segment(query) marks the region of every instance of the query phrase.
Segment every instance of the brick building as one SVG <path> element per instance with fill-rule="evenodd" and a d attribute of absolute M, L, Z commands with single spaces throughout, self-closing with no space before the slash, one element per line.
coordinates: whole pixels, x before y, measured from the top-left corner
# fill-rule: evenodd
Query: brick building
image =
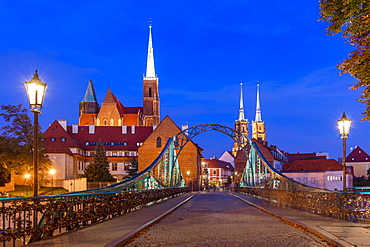
<path fill-rule="evenodd" d="M 173 137 L 177 134 L 182 131 L 172 120 L 169 116 L 166 116 L 148 137 L 138 149 L 139 156 L 138 157 L 138 164 L 139 162 L 138 172 L 142 171 L 147 167 L 155 160 L 162 150 L 166 143 L 169 138 Z M 199 188 L 200 182 L 202 149 L 196 144 L 192 141 L 189 141 L 184 147 L 180 154 L 178 159 L 180 166 L 181 171 L 183 176 L 193 182 L 194 189 Z"/>

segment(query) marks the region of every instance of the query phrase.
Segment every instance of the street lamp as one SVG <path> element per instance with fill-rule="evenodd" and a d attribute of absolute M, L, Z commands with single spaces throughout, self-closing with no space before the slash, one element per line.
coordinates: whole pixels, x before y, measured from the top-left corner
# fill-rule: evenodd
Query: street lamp
<path fill-rule="evenodd" d="M 24 177 L 29 183 L 29 178 L 32 176 L 30 174 L 26 173 L 24 176 Z M 28 190 L 26 186 L 26 195 L 28 198 Z"/>
<path fill-rule="evenodd" d="M 337 121 L 338 127 L 341 137 L 341 138 L 343 141 L 343 157 L 342 161 L 343 169 L 343 191 L 345 191 L 346 185 L 346 140 L 348 137 L 350 129 L 351 124 L 351 120 L 346 117 L 345 112 L 344 112 L 340 120 Z"/>
<path fill-rule="evenodd" d="M 187 173 L 188 182 L 187 182 L 189 187 L 190 183 L 190 171 L 185 172 Z"/>
<path fill-rule="evenodd" d="M 53 179 L 54 175 L 56 172 L 56 170 L 55 169 L 51 169 L 50 171 L 49 169 L 49 173 L 52 177 L 52 194 L 54 194 L 54 188 Z"/>
<path fill-rule="evenodd" d="M 38 162 L 37 158 L 38 148 L 37 142 L 38 138 L 38 114 L 41 114 L 41 109 L 43 104 L 45 93 L 47 86 L 46 84 L 42 82 L 38 75 L 38 71 L 36 70 L 33 78 L 29 81 L 25 81 L 25 85 L 28 97 L 31 110 L 34 114 L 34 127 L 33 154 L 34 184 L 34 197 L 38 197 Z"/>

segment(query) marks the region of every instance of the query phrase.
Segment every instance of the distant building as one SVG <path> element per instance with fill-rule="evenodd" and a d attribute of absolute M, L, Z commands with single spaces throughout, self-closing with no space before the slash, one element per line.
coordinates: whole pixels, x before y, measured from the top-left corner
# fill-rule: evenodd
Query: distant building
<path fill-rule="evenodd" d="M 109 87 L 101 107 L 99 106 L 92 81 L 89 81 L 83 100 L 80 104 L 79 125 L 84 126 L 92 125 L 99 126 L 120 126 L 124 125 L 147 126 L 157 126 L 160 121 L 160 101 L 158 87 L 158 78 L 155 72 L 153 47 L 152 42 L 152 27 L 150 24 L 149 29 L 149 36 L 147 60 L 147 64 L 145 77 L 143 79 L 143 106 L 133 107 L 125 107 L 113 94 Z"/>
<path fill-rule="evenodd" d="M 68 127 L 66 121 L 54 121 L 44 133 L 45 143 L 45 152 L 51 160 L 56 171 L 55 178 L 56 182 L 68 179 L 76 179 L 84 176 L 84 170 L 89 164 L 93 162 L 93 156 L 97 141 L 100 140 L 103 144 L 110 163 L 109 169 L 113 177 L 119 180 L 128 175 L 128 170 L 132 162 L 138 158 L 138 149 L 147 138 L 153 131 L 153 127 L 139 126 L 96 126 L 92 125 L 86 126 L 79 126 L 76 124 Z"/>
<path fill-rule="evenodd" d="M 123 105 L 108 88 L 103 102 L 101 106 L 99 105 L 94 88 L 93 81 L 89 81 L 82 101 L 79 105 L 79 119 L 78 123 L 68 127 L 65 120 L 54 121 L 44 133 L 45 141 L 45 151 L 51 160 L 56 170 L 55 179 L 57 184 L 66 179 L 76 179 L 83 176 L 85 168 L 93 161 L 94 150 L 97 142 L 102 141 L 104 146 L 110 163 L 109 169 L 112 174 L 118 181 L 128 175 L 127 172 L 133 162 L 137 162 L 138 158 L 138 149 L 151 134 L 155 128 L 160 122 L 160 102 L 158 88 L 158 78 L 155 72 L 153 47 L 152 40 L 152 27 L 150 24 L 149 29 L 148 51 L 146 65 L 146 73 L 143 79 L 143 106 L 128 107 Z"/>
<path fill-rule="evenodd" d="M 343 166 L 333 159 L 309 159 L 307 160 L 297 160 L 290 164 L 284 164 L 282 172 L 284 175 L 300 183 L 310 186 L 323 189 L 332 190 L 343 190 Z M 353 181 L 353 176 L 352 172 L 350 168 L 347 168 L 346 179 L 347 187 L 352 187 Z"/>
<path fill-rule="evenodd" d="M 288 163 L 292 163 L 297 160 L 301 160 L 316 159 L 329 159 L 329 154 L 327 153 L 314 153 L 316 152 L 308 153 L 299 153 L 301 152 L 295 153 L 287 153 L 286 151 L 285 155 L 288 159 Z"/>
<path fill-rule="evenodd" d="M 257 89 L 256 106 L 256 110 L 255 121 L 252 122 L 252 138 L 258 140 L 263 141 L 261 142 L 266 142 L 266 129 L 264 121 L 262 121 L 261 111 L 260 106 L 260 102 L 259 85 L 257 85 Z"/>
<path fill-rule="evenodd" d="M 235 167 L 234 162 L 234 157 L 232 152 L 230 151 L 226 151 L 220 156 L 219 160 L 226 161 L 224 162 L 228 162 L 234 167 Z"/>
<path fill-rule="evenodd" d="M 272 145 L 268 146 L 268 143 L 260 140 L 254 140 L 256 139 L 252 140 L 255 141 L 258 147 L 265 158 L 273 167 L 279 171 L 281 171 L 283 167 L 283 163 L 284 164 L 288 162 L 288 158 L 286 157 L 285 153 L 276 146 Z"/>
<path fill-rule="evenodd" d="M 208 175 L 209 177 L 208 182 L 210 186 L 223 186 L 227 185 L 229 181 L 228 180 L 232 178 L 234 170 L 231 164 L 227 162 L 217 159 L 203 159 L 202 162 L 206 163 L 205 165 L 208 169 Z"/>
<path fill-rule="evenodd" d="M 243 134 L 238 141 L 234 141 L 232 152 L 233 156 L 235 157 L 237 153 L 237 151 L 244 147 L 248 143 L 249 133 L 249 129 L 248 125 L 249 125 L 248 119 L 245 119 L 244 112 L 243 96 L 242 89 L 242 83 L 240 83 L 241 88 L 240 91 L 240 99 L 239 116 L 238 120 L 235 121 L 234 125 L 234 129 L 238 131 Z"/>
<path fill-rule="evenodd" d="M 367 172 L 370 168 L 370 156 L 362 149 L 358 146 L 347 156 L 346 161 L 346 166 L 352 166 L 354 171 L 354 175 L 357 177 L 361 177 L 362 176 L 367 177 Z"/>

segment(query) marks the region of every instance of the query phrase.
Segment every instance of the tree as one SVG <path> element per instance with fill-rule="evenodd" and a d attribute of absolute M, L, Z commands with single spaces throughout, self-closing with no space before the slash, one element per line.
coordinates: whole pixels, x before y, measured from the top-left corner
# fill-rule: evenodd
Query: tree
<path fill-rule="evenodd" d="M 3 168 L 16 173 L 21 174 L 28 172 L 33 169 L 33 125 L 28 115 L 27 116 L 28 110 L 24 108 L 20 105 L 1 105 L 1 110 L 3 111 L 0 116 L 9 124 L 1 128 L 2 132 L 0 139 L 0 164 Z M 47 156 L 44 153 L 43 137 L 39 127 L 38 140 L 38 162 L 40 171 L 48 168 L 51 163 Z"/>
<path fill-rule="evenodd" d="M 130 177 L 134 176 L 137 173 L 138 169 L 138 162 L 136 158 L 133 158 L 130 163 L 130 165 L 126 168 L 128 168 L 127 170 Z"/>
<path fill-rule="evenodd" d="M 357 79 L 356 84 L 351 87 L 351 89 L 356 89 L 363 88 L 362 95 L 358 100 L 366 105 L 362 120 L 370 120 L 370 4 L 369 0 L 320 0 L 320 12 L 321 16 L 319 20 L 325 21 L 331 24 L 326 30 L 328 34 L 332 35 L 340 33 L 346 42 L 354 46 L 355 50 L 348 54 L 348 55 L 341 64 L 337 64 L 341 74 L 347 73 Z"/>
<path fill-rule="evenodd" d="M 115 181 L 115 180 L 110 173 L 108 168 L 109 166 L 109 162 L 108 162 L 106 154 L 105 149 L 101 141 L 99 140 L 95 148 L 94 161 L 94 162 L 87 166 L 85 170 L 85 176 L 87 177 L 87 181 L 90 182 L 111 182 Z"/>

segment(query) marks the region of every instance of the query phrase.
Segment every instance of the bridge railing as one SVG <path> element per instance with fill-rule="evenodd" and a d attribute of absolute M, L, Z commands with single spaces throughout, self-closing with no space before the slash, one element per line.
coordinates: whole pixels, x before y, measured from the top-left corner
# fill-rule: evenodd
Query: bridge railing
<path fill-rule="evenodd" d="M 237 192 L 244 193 L 260 198 L 264 200 L 271 205 L 279 207 L 292 208 L 298 209 L 303 211 L 326 216 L 352 221 L 370 221 L 370 192 L 356 193 L 348 193 L 329 191 L 322 192 L 316 191 L 305 191 L 283 190 L 261 188 L 241 187 L 236 189 Z"/>
<path fill-rule="evenodd" d="M 67 231 L 83 227 L 98 222 L 103 221 L 146 206 L 175 196 L 189 191 L 187 187 L 181 188 L 171 188 L 136 191 L 93 193 L 63 195 L 32 198 L 8 198 L 0 199 L 0 241 L 5 246 L 19 246 L 61 233 Z"/>

